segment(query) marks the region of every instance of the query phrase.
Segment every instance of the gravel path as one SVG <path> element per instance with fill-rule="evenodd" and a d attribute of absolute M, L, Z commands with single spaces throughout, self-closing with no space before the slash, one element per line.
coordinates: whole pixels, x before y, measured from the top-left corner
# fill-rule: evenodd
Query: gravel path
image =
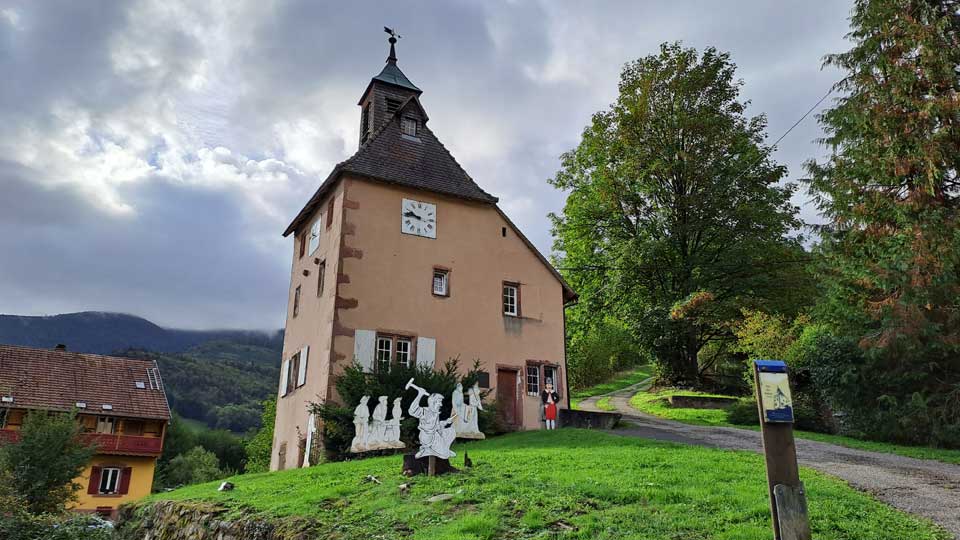
<path fill-rule="evenodd" d="M 871 494 L 881 501 L 906 512 L 930 519 L 960 539 L 960 466 L 936 461 L 915 459 L 897 455 L 859 450 L 797 438 L 796 443 L 799 463 L 844 480 L 854 487 Z M 629 400 L 646 382 L 609 394 L 611 404 L 623 415 L 629 426 L 610 432 L 617 435 L 655 439 L 716 448 L 762 452 L 762 444 L 759 432 L 734 428 L 689 425 L 644 414 L 629 406 Z M 595 403 L 602 395 L 580 402 L 580 408 L 584 410 L 596 410 Z"/>

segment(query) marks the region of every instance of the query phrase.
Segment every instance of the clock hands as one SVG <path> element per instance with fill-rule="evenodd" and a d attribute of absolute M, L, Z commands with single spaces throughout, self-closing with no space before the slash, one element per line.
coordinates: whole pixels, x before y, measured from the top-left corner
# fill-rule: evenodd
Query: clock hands
<path fill-rule="evenodd" d="M 417 219 L 417 220 L 422 221 L 422 218 L 417 214 L 411 210 L 407 210 L 403 215 L 405 217 Z"/>

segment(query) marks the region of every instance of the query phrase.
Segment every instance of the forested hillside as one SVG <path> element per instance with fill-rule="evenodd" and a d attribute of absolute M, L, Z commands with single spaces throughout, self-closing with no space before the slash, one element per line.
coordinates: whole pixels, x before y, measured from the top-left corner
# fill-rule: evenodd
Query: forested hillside
<path fill-rule="evenodd" d="M 181 417 L 202 422 L 213 428 L 227 429 L 236 432 L 243 432 L 259 427 L 262 410 L 261 402 L 275 395 L 279 379 L 280 349 L 227 341 L 211 341 L 188 350 L 181 354 L 159 353 L 133 349 L 126 351 L 122 355 L 155 358 L 159 364 L 170 406 Z"/>

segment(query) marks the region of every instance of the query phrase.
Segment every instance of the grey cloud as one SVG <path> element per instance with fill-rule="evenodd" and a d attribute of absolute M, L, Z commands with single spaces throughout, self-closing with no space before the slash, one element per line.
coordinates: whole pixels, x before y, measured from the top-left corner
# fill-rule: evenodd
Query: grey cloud
<path fill-rule="evenodd" d="M 559 154 L 575 146 L 592 113 L 605 108 L 615 97 L 619 72 L 625 62 L 656 51 L 660 42 L 678 40 L 699 48 L 711 45 L 732 53 L 754 114 L 767 113 L 771 138 L 781 135 L 838 77 L 819 68 L 824 54 L 844 49 L 849 3 L 765 2 L 537 2 L 329 3 L 304 0 L 216 3 L 146 0 L 134 2 L 0 2 L 0 9 L 17 13 L 17 25 L 0 16 L 0 201 L 0 312 L 43 313 L 87 309 L 129 311 L 178 327 L 278 327 L 284 320 L 291 244 L 278 235 L 333 165 L 356 150 L 359 111 L 355 104 L 370 77 L 381 69 L 387 50 L 382 25 L 395 26 L 404 37 L 397 46 L 402 69 L 419 86 L 435 132 L 482 187 L 501 197 L 502 205 L 544 253 L 551 249 L 547 212 L 562 209 L 563 195 L 545 183 L 557 171 Z M 811 117 L 782 142 L 775 157 L 789 166 L 791 180 L 802 176 L 801 162 L 823 152 L 811 141 L 821 133 Z M 808 204 L 802 216 L 817 219 Z"/>

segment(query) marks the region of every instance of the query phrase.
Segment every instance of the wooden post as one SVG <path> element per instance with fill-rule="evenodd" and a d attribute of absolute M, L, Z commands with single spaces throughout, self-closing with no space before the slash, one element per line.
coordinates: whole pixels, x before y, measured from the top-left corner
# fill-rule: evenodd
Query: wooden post
<path fill-rule="evenodd" d="M 436 472 L 436 457 L 431 454 L 428 458 L 428 476 L 435 476 Z"/>
<path fill-rule="evenodd" d="M 789 419 L 775 418 L 765 410 L 771 407 L 769 402 L 765 408 L 761 378 L 761 373 L 782 373 L 786 376 L 786 364 L 779 361 L 754 361 L 754 371 L 757 401 L 766 467 L 769 494 L 775 540 L 812 540 L 806 508 L 806 501 L 803 486 L 800 480 L 793 429 L 792 403 L 788 403 L 789 411 Z"/>

